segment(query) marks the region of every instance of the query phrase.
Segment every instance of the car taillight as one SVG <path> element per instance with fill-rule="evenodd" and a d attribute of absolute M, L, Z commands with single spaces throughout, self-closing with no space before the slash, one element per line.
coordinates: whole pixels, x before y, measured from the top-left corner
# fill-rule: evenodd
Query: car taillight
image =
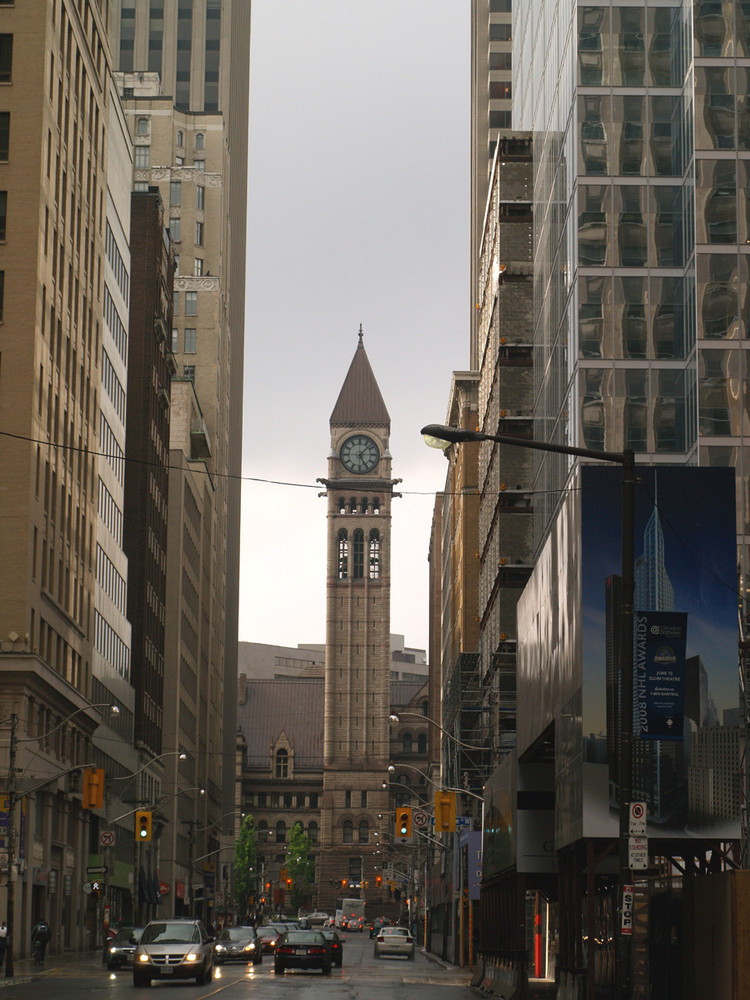
<path fill-rule="evenodd" d="M 384 938 L 381 934 L 380 936 L 378 936 L 377 940 L 379 943 L 383 943 L 384 942 Z"/>
<path fill-rule="evenodd" d="M 406 940 L 408 944 L 409 943 L 413 943 L 413 938 L 410 936 L 408 936 Z"/>
<path fill-rule="evenodd" d="M 309 949 L 309 954 L 325 954 L 326 949 L 320 946 L 314 946 Z"/>
<path fill-rule="evenodd" d="M 277 954 L 293 954 L 293 947 L 286 945 L 280 946 L 277 950 Z"/>

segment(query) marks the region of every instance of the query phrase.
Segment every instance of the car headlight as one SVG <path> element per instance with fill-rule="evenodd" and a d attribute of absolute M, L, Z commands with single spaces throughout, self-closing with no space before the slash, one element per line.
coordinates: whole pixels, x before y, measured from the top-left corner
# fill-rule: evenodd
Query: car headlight
<path fill-rule="evenodd" d="M 147 953 L 143 952 L 145 953 L 140 953 L 138 957 L 140 962 L 144 962 L 144 963 L 149 961 L 149 957 Z"/>
<path fill-rule="evenodd" d="M 185 961 L 190 962 L 194 962 L 199 960 L 199 956 L 193 952 L 189 952 L 185 957 Z"/>
<path fill-rule="evenodd" d="M 222 944 L 217 944 L 214 949 L 218 952 L 222 952 L 226 949 L 225 948 Z"/>
<path fill-rule="evenodd" d="M 255 944 L 251 942 L 245 946 L 243 950 L 246 951 L 250 951 L 255 950 Z"/>

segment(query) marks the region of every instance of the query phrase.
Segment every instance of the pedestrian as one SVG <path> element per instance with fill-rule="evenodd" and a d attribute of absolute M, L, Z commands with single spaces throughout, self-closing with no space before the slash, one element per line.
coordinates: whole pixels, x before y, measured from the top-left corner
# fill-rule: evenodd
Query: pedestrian
<path fill-rule="evenodd" d="M 8 928 L 5 920 L 0 923 L 0 964 L 2 964 L 8 940 Z"/>
<path fill-rule="evenodd" d="M 40 919 L 32 930 L 31 937 L 34 959 L 35 963 L 39 965 L 43 964 L 46 948 L 51 936 L 50 927 L 44 919 Z"/>

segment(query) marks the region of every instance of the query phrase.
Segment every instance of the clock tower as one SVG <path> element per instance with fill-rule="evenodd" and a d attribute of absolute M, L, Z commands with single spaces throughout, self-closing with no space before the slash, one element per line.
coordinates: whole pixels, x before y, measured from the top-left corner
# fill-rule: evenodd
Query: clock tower
<path fill-rule="evenodd" d="M 332 912 L 337 897 L 359 896 L 374 904 L 382 901 L 382 855 L 377 853 L 381 831 L 388 829 L 389 792 L 382 784 L 388 781 L 390 689 L 390 570 L 391 504 L 394 484 L 389 447 L 390 418 L 366 354 L 361 326 L 358 345 L 330 419 L 331 449 L 328 461 L 328 478 L 324 480 L 328 523 L 324 746 L 324 765 L 319 872 L 319 908 Z"/>

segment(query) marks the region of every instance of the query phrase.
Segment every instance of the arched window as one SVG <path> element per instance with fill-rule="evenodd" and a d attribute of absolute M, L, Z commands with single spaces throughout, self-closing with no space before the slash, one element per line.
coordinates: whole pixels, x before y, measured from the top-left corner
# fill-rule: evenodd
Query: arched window
<path fill-rule="evenodd" d="M 398 783 L 404 786 L 410 786 L 411 780 L 409 776 L 405 774 L 401 774 L 398 778 Z"/>
<path fill-rule="evenodd" d="M 369 824 L 367 820 L 361 820 L 359 824 L 358 831 L 358 842 L 362 844 L 363 843 L 369 843 Z"/>
<path fill-rule="evenodd" d="M 260 843 L 264 844 L 268 842 L 268 825 L 266 821 L 262 820 L 258 823 L 257 830 L 259 844 Z"/>
<path fill-rule="evenodd" d="M 369 579 L 379 579 L 380 575 L 380 537 L 378 529 L 371 529 L 369 537 Z"/>
<path fill-rule="evenodd" d="M 427 750 L 427 734 L 421 733 L 418 737 L 418 754 L 426 754 Z"/>
<path fill-rule="evenodd" d="M 357 501 L 355 497 L 351 497 L 349 501 L 349 513 L 357 513 Z"/>
<path fill-rule="evenodd" d="M 380 512 L 380 502 L 379 498 L 373 498 L 372 503 L 372 513 L 377 514 Z"/>
<path fill-rule="evenodd" d="M 356 529 L 353 534 L 353 579 L 364 579 L 364 531 L 361 529 Z"/>
<path fill-rule="evenodd" d="M 276 843 L 281 844 L 285 843 L 286 837 L 286 824 L 284 820 L 279 820 L 276 825 Z"/>
<path fill-rule="evenodd" d="M 344 514 L 346 511 L 346 505 L 344 497 L 339 497 L 337 502 L 338 512 L 340 514 Z"/>
<path fill-rule="evenodd" d="M 368 498 L 364 497 L 361 501 L 360 508 L 362 514 L 368 514 L 369 504 Z"/>
<path fill-rule="evenodd" d="M 148 131 L 149 123 L 147 118 L 139 118 L 137 122 L 137 135 L 148 135 Z"/>
<path fill-rule="evenodd" d="M 427 716 L 428 714 L 429 705 L 427 700 L 423 700 L 421 704 L 421 711 L 423 716 Z"/>
<path fill-rule="evenodd" d="M 195 148 L 200 150 L 204 149 L 204 133 L 196 133 L 195 138 Z"/>
<path fill-rule="evenodd" d="M 275 774 L 276 778 L 287 778 L 289 775 L 289 758 L 288 751 L 283 748 L 279 748 L 276 753 Z"/>
<path fill-rule="evenodd" d="M 343 824 L 343 844 L 353 844 L 353 824 L 351 820 L 346 820 Z"/>
<path fill-rule="evenodd" d="M 348 576 L 348 550 L 349 546 L 347 530 L 341 528 L 338 534 L 338 579 L 346 579 Z"/>
<path fill-rule="evenodd" d="M 308 828 L 308 837 L 311 844 L 316 845 L 318 842 L 319 832 L 318 823 L 315 821 L 310 821 Z"/>
<path fill-rule="evenodd" d="M 407 754 L 412 752 L 412 736 L 409 732 L 402 735 L 402 745 L 403 753 Z"/>
<path fill-rule="evenodd" d="M 184 143 L 183 134 L 182 130 L 178 130 L 176 134 L 176 143 L 177 147 L 183 147 Z"/>

